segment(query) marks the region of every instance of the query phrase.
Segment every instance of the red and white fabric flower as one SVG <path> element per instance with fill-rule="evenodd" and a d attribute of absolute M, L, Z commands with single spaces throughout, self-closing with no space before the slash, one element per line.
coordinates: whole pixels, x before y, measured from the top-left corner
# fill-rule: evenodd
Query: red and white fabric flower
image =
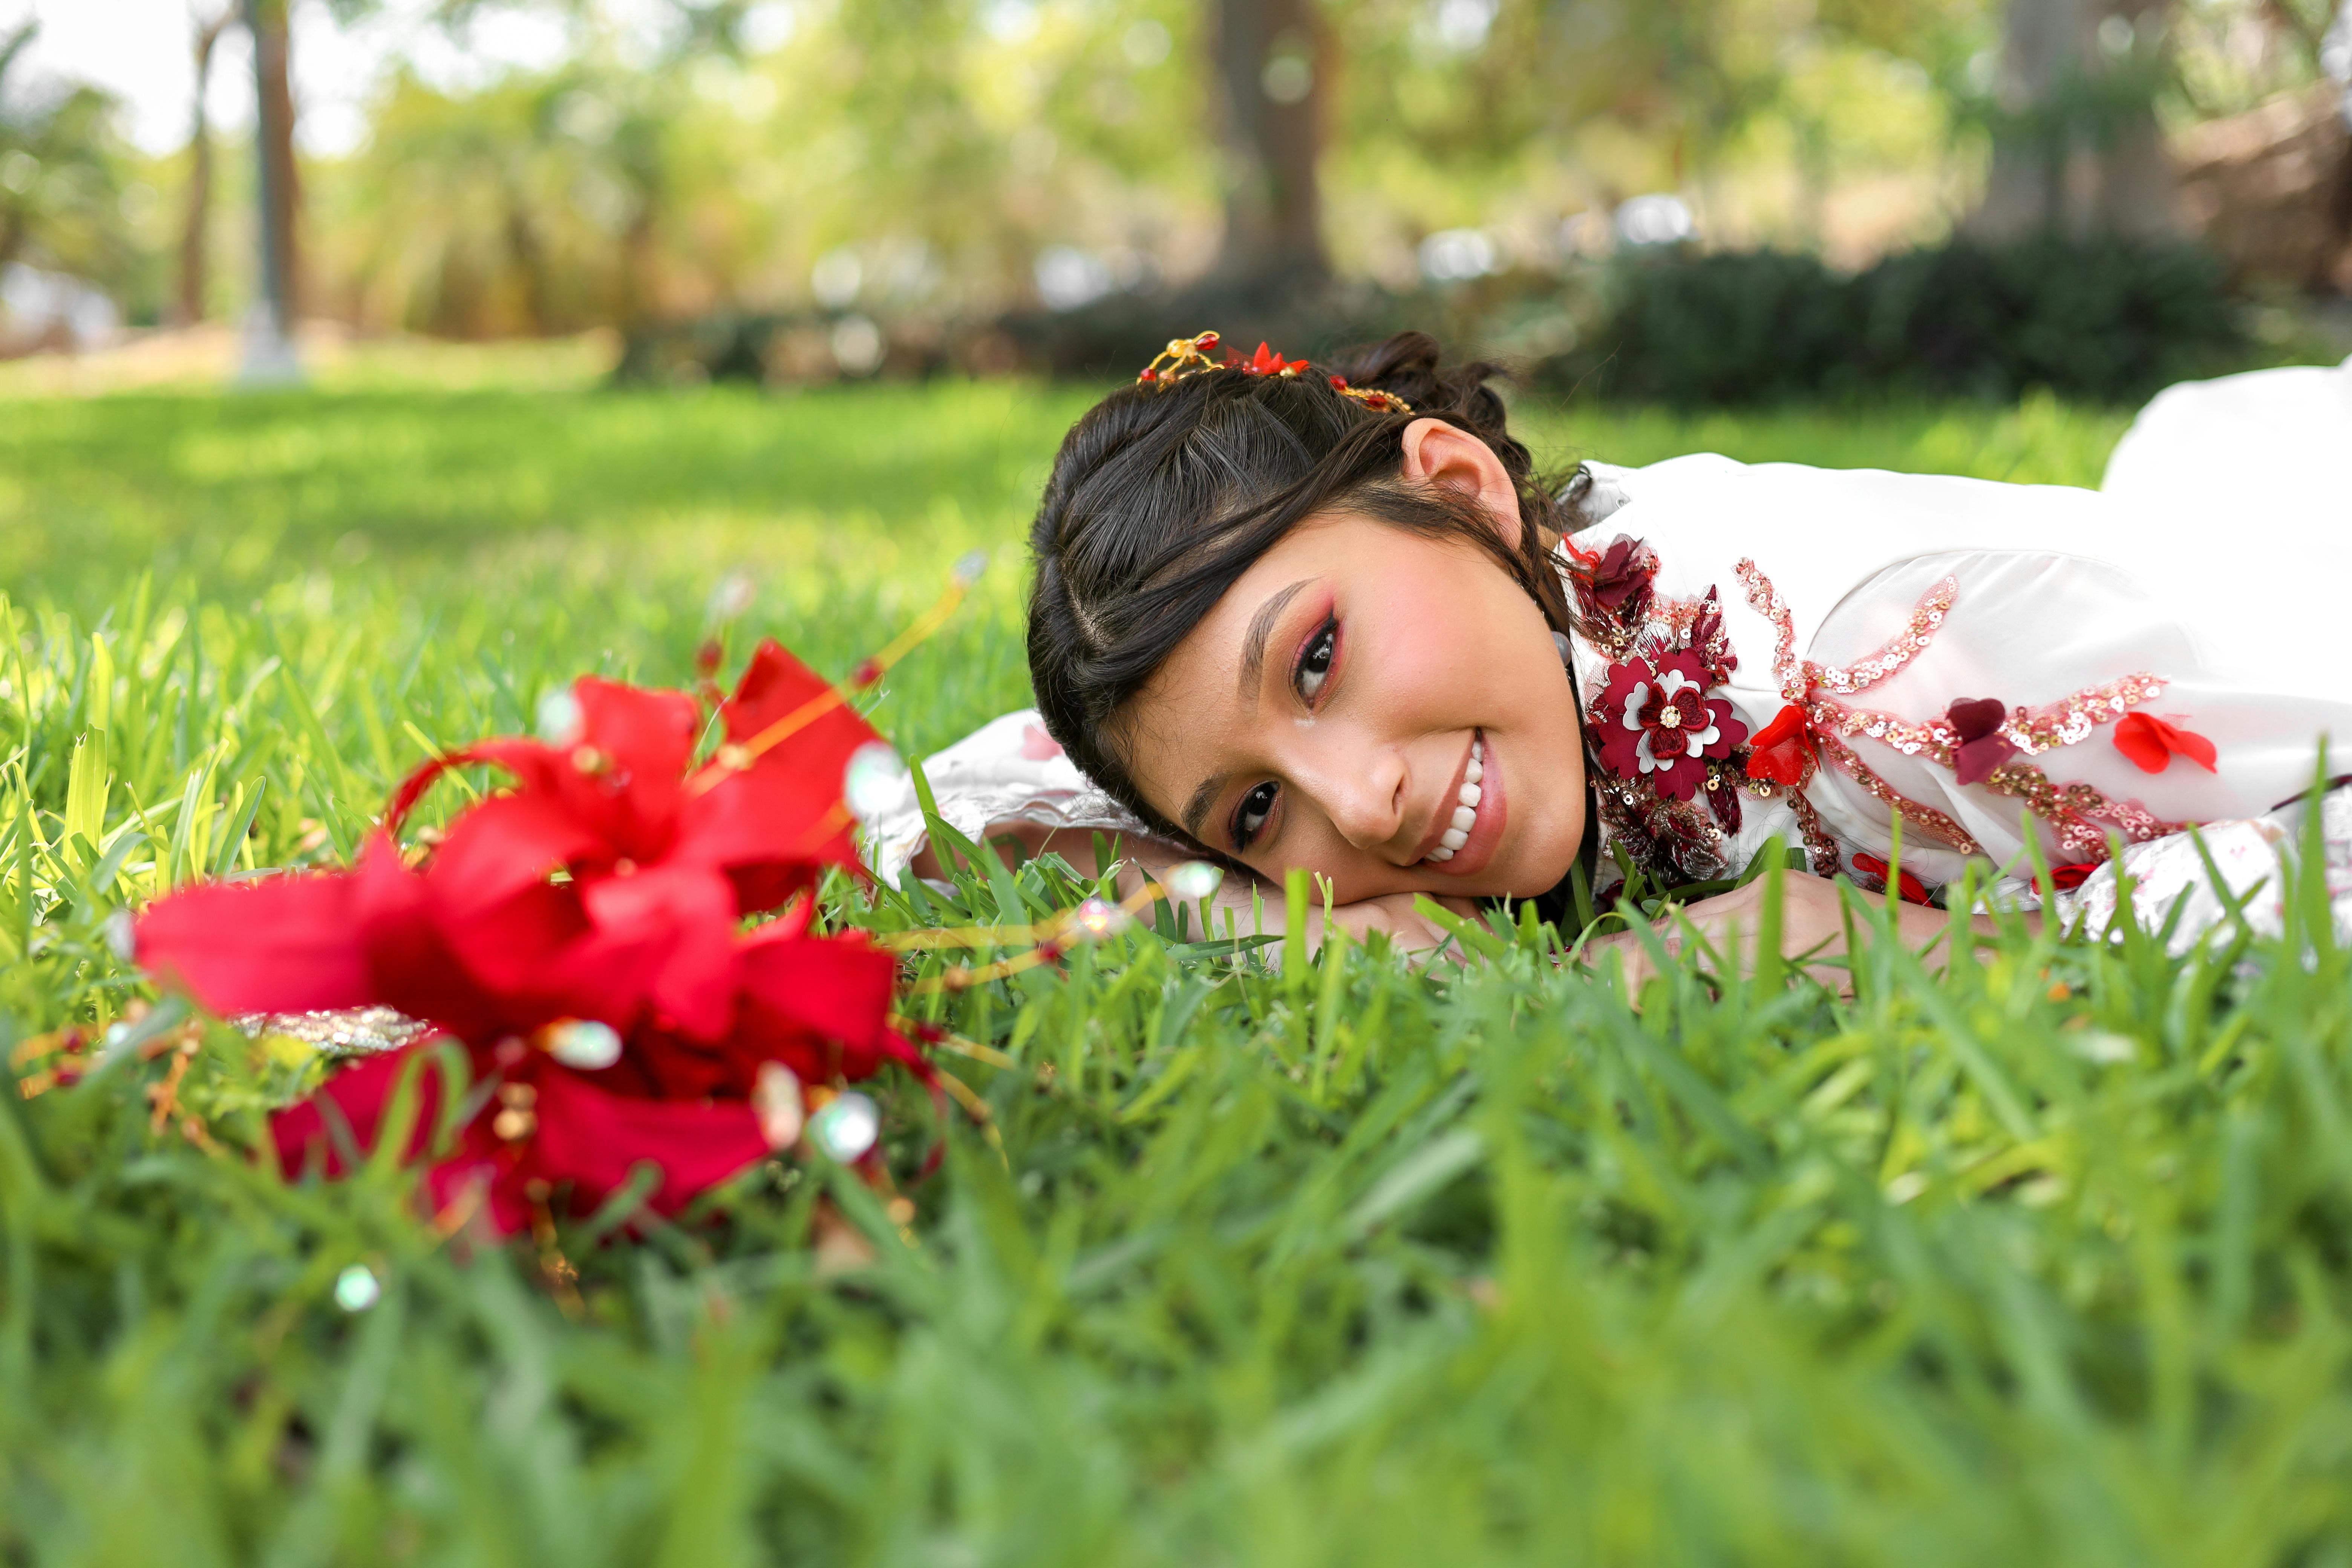
<path fill-rule="evenodd" d="M 1631 658 L 1612 666 L 1595 715 L 1601 735 L 1602 764 L 1620 778 L 1648 781 L 1663 797 L 1687 800 L 1706 782 L 1708 759 L 1725 760 L 1748 738 L 1747 727 L 1734 716 L 1729 700 L 1706 696 L 1706 672 L 1697 655 L 1686 651 Z"/>

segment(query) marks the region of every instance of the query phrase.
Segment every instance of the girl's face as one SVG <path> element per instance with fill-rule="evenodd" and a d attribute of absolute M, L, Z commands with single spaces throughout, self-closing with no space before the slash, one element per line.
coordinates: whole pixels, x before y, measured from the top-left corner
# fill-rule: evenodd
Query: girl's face
<path fill-rule="evenodd" d="M 1119 716 L 1136 781 L 1149 803 L 1200 840 L 1273 879 L 1299 867 L 1329 879 L 1334 903 L 1421 890 L 1437 896 L 1534 895 L 1555 886 L 1574 860 L 1585 826 L 1582 749 L 1570 683 L 1540 608 L 1491 558 L 1466 542 L 1424 539 L 1362 517 L 1339 512 L 1297 528 L 1235 583 Z M 1484 444 L 1438 421 L 1419 421 L 1406 432 L 1406 476 L 1471 489 L 1512 539 L 1520 522 L 1508 479 Z"/>

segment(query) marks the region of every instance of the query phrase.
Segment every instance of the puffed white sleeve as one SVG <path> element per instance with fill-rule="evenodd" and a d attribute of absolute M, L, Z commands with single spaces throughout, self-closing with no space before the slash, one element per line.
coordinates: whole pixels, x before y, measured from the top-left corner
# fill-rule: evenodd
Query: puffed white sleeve
<path fill-rule="evenodd" d="M 993 825 L 1024 821 L 1049 827 L 1150 838 L 1143 823 L 1087 779 L 1047 732 L 1034 709 L 1005 714 L 952 745 L 919 761 L 941 820 L 977 840 Z M 927 829 L 911 773 L 865 822 L 863 856 L 877 879 L 896 886 L 926 843 Z"/>

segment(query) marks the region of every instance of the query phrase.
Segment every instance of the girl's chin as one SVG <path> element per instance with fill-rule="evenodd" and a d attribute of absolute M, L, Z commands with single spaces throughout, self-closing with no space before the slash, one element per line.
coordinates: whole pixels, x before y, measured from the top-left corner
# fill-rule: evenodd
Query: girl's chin
<path fill-rule="evenodd" d="M 1475 880 L 1480 885 L 1472 897 L 1528 899 L 1549 893 L 1568 878 L 1581 848 L 1580 823 L 1578 830 L 1561 843 L 1528 847 L 1509 846 Z"/>

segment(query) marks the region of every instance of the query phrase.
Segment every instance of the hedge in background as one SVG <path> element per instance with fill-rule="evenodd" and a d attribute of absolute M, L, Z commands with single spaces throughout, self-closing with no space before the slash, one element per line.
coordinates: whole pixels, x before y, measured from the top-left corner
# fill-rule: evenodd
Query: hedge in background
<path fill-rule="evenodd" d="M 1548 381 L 1575 381 L 1618 395 L 1684 404 L 1729 404 L 1884 391 L 2009 399 L 2037 384 L 2078 398 L 2135 403 L 2171 381 L 2226 367 L 2243 342 L 2216 260 L 2192 246 L 2049 236 L 1993 247 L 1963 241 L 1889 257 L 1860 275 L 1839 274 L 1813 257 L 1772 251 L 1667 256 L 1628 262 L 1616 277 L 1608 316 L 1585 350 L 1548 366 Z"/>

